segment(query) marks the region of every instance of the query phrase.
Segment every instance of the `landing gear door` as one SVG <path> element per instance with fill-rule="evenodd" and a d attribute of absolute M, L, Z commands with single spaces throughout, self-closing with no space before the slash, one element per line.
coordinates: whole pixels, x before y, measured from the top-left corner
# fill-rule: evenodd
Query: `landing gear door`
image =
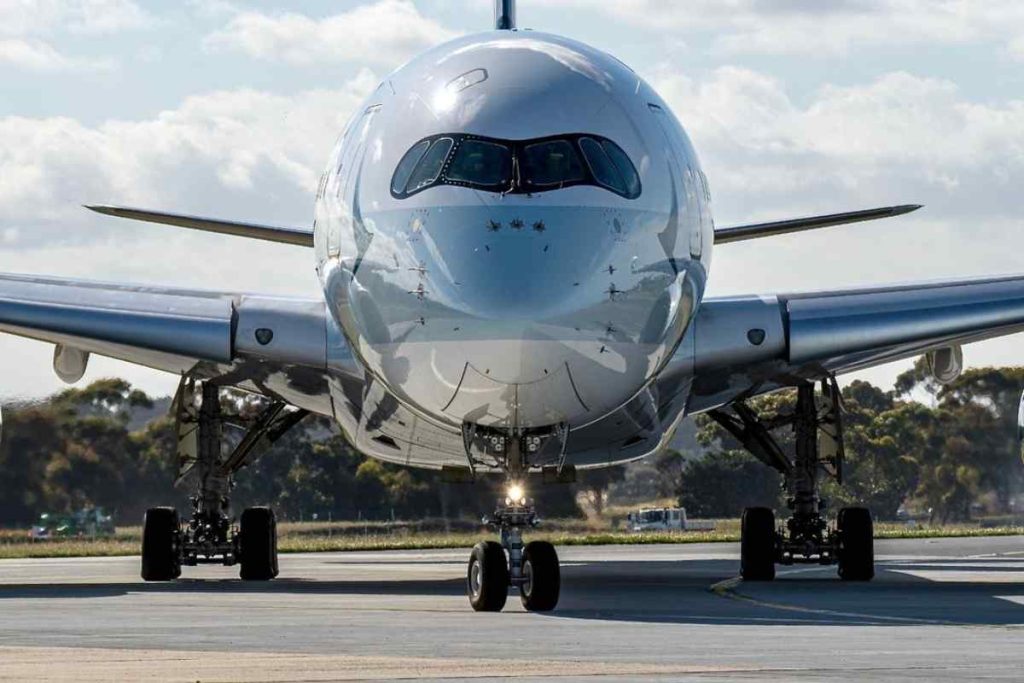
<path fill-rule="evenodd" d="M 830 377 L 821 383 L 821 396 L 824 404 L 819 425 L 819 458 L 825 469 L 835 479 L 838 484 L 842 484 L 844 454 L 842 420 L 842 407 L 840 390 L 834 377 Z"/>

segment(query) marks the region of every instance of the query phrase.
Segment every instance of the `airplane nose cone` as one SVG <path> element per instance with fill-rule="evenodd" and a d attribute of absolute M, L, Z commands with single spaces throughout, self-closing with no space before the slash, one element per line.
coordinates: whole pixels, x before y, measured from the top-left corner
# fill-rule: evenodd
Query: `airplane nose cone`
<path fill-rule="evenodd" d="M 664 229 L 665 217 L 639 211 L 569 207 L 518 206 L 499 209 L 478 206 L 437 209 L 409 220 L 417 229 L 405 231 L 396 251 L 384 252 L 384 241 L 375 242 L 372 264 L 386 264 L 358 275 L 366 295 L 353 307 L 372 352 L 366 355 L 394 393 L 454 422 L 501 426 L 540 427 L 561 423 L 584 424 L 622 405 L 641 388 L 674 344 L 668 342 L 676 312 L 687 299 L 678 285 L 683 279 L 654 236 L 644 239 L 652 226 Z"/>
<path fill-rule="evenodd" d="M 450 287 L 444 292 L 454 305 L 473 318 L 505 321 L 542 322 L 566 313 L 578 303 L 584 283 L 592 277 L 594 268 L 610 250 L 606 234 L 599 229 L 584 235 L 577 216 L 571 223 L 567 217 L 561 220 L 565 210 L 550 209 L 527 212 L 483 212 L 467 226 L 443 235 L 434 233 L 440 258 L 437 264 L 441 281 Z"/>

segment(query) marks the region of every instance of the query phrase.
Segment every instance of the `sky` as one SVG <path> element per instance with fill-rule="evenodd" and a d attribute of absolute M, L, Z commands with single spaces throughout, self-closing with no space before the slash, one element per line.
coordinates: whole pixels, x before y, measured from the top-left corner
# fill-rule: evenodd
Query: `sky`
<path fill-rule="evenodd" d="M 519 26 L 570 36 L 610 52 L 634 68 L 668 101 L 690 134 L 709 179 L 718 226 L 913 202 L 926 208 L 901 218 L 717 247 L 708 295 L 780 292 L 1024 272 L 1024 2 L 1009 0 L 519 0 Z M 86 203 L 109 203 L 283 225 L 310 226 L 317 178 L 346 119 L 383 77 L 426 47 L 494 25 L 491 0 L 314 0 L 233 2 L 229 0 L 0 0 L 0 271 L 239 291 L 315 295 L 318 290 L 311 251 L 95 216 L 80 207 Z M 40 397 L 63 387 L 51 370 L 52 346 L 2 335 L 0 341 L 0 400 Z M 173 392 L 176 377 L 95 357 L 84 381 L 116 374 L 157 395 Z M 1020 363 L 1020 335 L 965 347 L 967 366 Z M 857 374 L 887 388 L 909 362 Z"/>

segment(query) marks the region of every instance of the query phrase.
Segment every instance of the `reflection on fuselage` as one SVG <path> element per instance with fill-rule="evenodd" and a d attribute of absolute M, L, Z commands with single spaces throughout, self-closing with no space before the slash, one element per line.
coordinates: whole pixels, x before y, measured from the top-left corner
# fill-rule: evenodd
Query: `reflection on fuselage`
<path fill-rule="evenodd" d="M 434 49 L 388 77 L 362 107 L 338 143 L 318 193 L 315 239 L 319 270 L 331 310 L 356 353 L 390 394 L 413 411 L 458 428 L 465 423 L 499 427 L 583 426 L 616 410 L 647 385 L 673 353 L 701 298 L 710 260 L 711 226 L 707 185 L 685 133 L 652 89 L 616 59 L 573 41 L 538 33 L 502 31 L 464 38 Z"/>

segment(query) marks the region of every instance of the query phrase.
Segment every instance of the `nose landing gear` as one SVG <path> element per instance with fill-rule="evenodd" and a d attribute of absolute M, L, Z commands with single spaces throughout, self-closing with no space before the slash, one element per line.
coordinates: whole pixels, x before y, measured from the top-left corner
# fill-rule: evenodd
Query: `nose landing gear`
<path fill-rule="evenodd" d="M 535 508 L 527 498 L 521 483 L 530 467 L 543 467 L 546 463 L 545 458 L 553 455 L 557 464 L 549 467 L 555 481 L 571 481 L 569 477 L 562 477 L 568 433 L 568 425 L 559 425 L 551 430 L 514 430 L 510 433 L 484 429 L 466 424 L 463 429 L 467 458 L 472 468 L 476 463 L 504 469 L 509 482 L 507 494 L 499 503 L 492 516 L 484 520 L 488 526 L 499 533 L 500 542 L 483 541 L 474 546 L 467 568 L 467 594 L 473 610 L 495 612 L 504 609 L 510 585 L 518 588 L 524 609 L 541 613 L 555 609 L 560 597 L 561 579 L 558 555 L 552 544 L 546 541 L 534 541 L 523 544 L 523 530 L 538 527 L 539 521 Z M 483 444 L 483 452 L 491 461 L 481 461 L 474 453 L 475 445 Z"/>
<path fill-rule="evenodd" d="M 510 585 L 518 588 L 523 606 L 529 611 L 552 611 L 557 605 L 560 592 L 560 569 L 558 557 L 553 545 L 545 541 L 533 541 L 524 545 L 522 537 L 522 529 L 537 527 L 538 521 L 535 510 L 528 502 L 520 486 L 513 485 L 503 504 L 499 504 L 493 516 L 486 520 L 488 525 L 499 532 L 501 541 L 482 541 L 473 548 L 467 568 L 467 594 L 474 611 L 501 611 L 505 605 Z"/>

